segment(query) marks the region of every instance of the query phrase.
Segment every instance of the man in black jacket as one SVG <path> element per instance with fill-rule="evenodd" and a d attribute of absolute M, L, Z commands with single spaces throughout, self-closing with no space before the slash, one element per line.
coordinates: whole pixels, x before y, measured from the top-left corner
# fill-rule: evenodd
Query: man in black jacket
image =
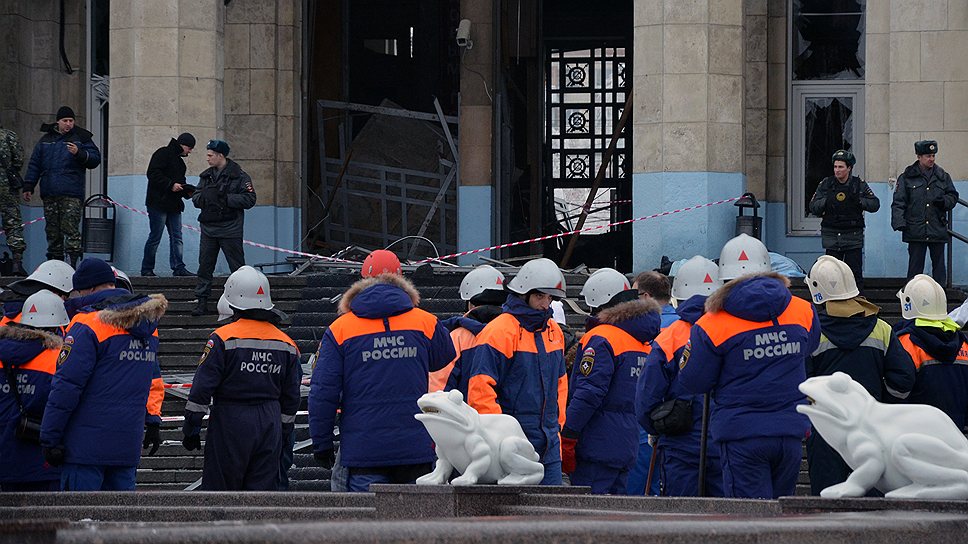
<path fill-rule="evenodd" d="M 839 150 L 832 155 L 833 176 L 828 176 L 821 181 L 809 204 L 810 212 L 822 218 L 821 227 L 822 244 L 827 254 L 843 261 L 850 267 L 858 288 L 863 290 L 863 276 L 864 212 L 876 212 L 880 206 L 879 200 L 874 194 L 867 183 L 851 173 L 856 160 L 852 152 Z"/>
<path fill-rule="evenodd" d="M 167 228 L 170 242 L 170 265 L 174 276 L 194 276 L 187 270 L 183 261 L 183 245 L 181 227 L 181 213 L 184 209 L 183 199 L 190 198 L 194 188 L 186 183 L 186 167 L 184 159 L 193 151 L 196 141 L 191 133 L 183 133 L 175 139 L 171 139 L 168 145 L 160 148 L 153 153 L 147 169 L 148 184 L 145 202 L 149 217 L 150 232 L 145 245 L 141 271 L 141 276 L 155 276 L 154 269 L 156 252 L 161 240 L 163 231 Z"/>
<path fill-rule="evenodd" d="M 940 284 L 945 285 L 947 275 L 944 254 L 944 246 L 949 240 L 947 220 L 947 211 L 953 209 L 957 203 L 959 196 L 948 173 L 935 163 L 938 144 L 933 139 L 915 142 L 917 161 L 906 168 L 898 178 L 892 204 L 892 229 L 902 232 L 902 241 L 908 244 L 909 260 L 907 280 L 923 272 L 926 250 L 930 250 L 932 265 L 932 278 Z"/>
<path fill-rule="evenodd" d="M 256 194 L 250 177 L 237 163 L 227 158 L 230 149 L 227 142 L 215 139 L 207 143 L 206 159 L 210 167 L 200 174 L 199 186 L 192 197 L 193 205 L 201 210 L 198 218 L 201 228 L 199 252 L 198 282 L 195 291 L 198 302 L 191 315 L 199 316 L 208 312 L 207 302 L 211 291 L 212 278 L 219 250 L 223 252 L 232 273 L 245 264 L 242 240 L 245 210 L 253 207 L 256 202 Z"/>

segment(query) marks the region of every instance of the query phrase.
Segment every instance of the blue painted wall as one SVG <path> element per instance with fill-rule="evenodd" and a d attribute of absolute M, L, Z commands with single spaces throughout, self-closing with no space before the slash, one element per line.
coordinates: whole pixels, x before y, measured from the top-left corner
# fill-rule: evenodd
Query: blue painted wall
<path fill-rule="evenodd" d="M 257 206 L 245 213 L 245 239 L 282 248 L 299 249 L 301 226 L 301 212 L 297 207 Z M 115 265 L 130 275 L 139 275 L 144 246 L 149 230 L 147 217 L 118 207 L 116 212 L 115 247 Z M 144 175 L 108 177 L 109 196 L 116 201 L 140 210 L 145 210 L 144 201 L 147 181 Z M 46 241 L 43 221 L 25 228 L 25 233 L 28 247 L 24 266 L 31 270 L 46 259 Z M 286 254 L 245 245 L 244 249 L 247 264 L 255 264 L 286 261 Z M 184 261 L 190 270 L 195 271 L 197 267 L 199 236 L 196 232 L 183 229 Z M 170 275 L 171 271 L 168 265 L 169 243 L 167 233 L 163 237 L 156 256 L 155 274 Z M 182 223 L 198 226 L 197 220 L 198 210 L 193 207 L 190 201 L 186 201 L 186 209 L 182 216 Z M 22 206 L 25 222 L 43 215 L 43 208 Z M 215 274 L 228 274 L 228 265 L 220 255 Z M 287 266 L 276 268 L 265 268 L 265 272 L 292 270 Z M 197 176 L 188 177 L 188 183 L 198 184 Z M 3 244 L 5 249 L 5 238 L 0 237 Z M 104 255 L 94 255 L 106 259 Z"/>
<path fill-rule="evenodd" d="M 492 186 L 459 186 L 458 191 L 458 251 L 468 251 L 495 245 L 492 236 L 493 190 Z M 479 256 L 490 257 L 492 252 L 483 252 L 461 257 L 457 261 L 462 265 L 478 265 L 483 263 L 479 260 Z"/>

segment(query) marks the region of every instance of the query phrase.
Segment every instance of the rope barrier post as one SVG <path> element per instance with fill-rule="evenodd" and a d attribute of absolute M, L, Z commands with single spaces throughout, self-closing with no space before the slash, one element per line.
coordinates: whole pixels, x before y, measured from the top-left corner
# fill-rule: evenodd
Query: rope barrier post
<path fill-rule="evenodd" d="M 616 148 L 617 142 L 627 123 L 632 107 L 633 91 L 629 89 L 627 99 L 621 116 L 602 159 L 598 172 L 590 190 L 575 230 L 582 230 L 597 191 L 605 176 L 609 164 Z M 566 268 L 575 248 L 579 235 L 575 234 L 569 241 L 560 263 L 560 268 Z"/>

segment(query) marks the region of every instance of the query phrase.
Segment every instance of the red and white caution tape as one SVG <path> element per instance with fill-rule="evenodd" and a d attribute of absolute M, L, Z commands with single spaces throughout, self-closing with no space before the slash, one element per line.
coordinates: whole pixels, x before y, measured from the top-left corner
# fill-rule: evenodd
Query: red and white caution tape
<path fill-rule="evenodd" d="M 45 220 L 45 216 L 42 216 L 35 219 L 26 222 L 21 224 L 21 227 L 24 227 Z M 0 235 L 1 235 L 5 234 L 5 230 L 0 230 Z"/>
<path fill-rule="evenodd" d="M 641 217 L 588 227 L 567 232 L 487 247 L 418 261 L 414 264 L 419 264 L 464 256 L 484 252 L 548 240 L 585 232 L 604 229 L 614 226 L 626 224 L 651 219 L 722 204 L 738 200 L 743 197 L 735 197 L 727 199 L 678 209 Z"/>

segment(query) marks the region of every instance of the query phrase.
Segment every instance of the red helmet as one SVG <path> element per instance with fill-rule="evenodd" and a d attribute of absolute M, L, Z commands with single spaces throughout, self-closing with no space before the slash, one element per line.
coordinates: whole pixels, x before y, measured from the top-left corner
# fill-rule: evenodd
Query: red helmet
<path fill-rule="evenodd" d="M 382 249 L 371 252 L 364 260 L 361 270 L 361 277 L 366 278 L 371 277 L 386 273 L 397 274 L 402 274 L 400 261 L 395 254 L 387 250 Z"/>

